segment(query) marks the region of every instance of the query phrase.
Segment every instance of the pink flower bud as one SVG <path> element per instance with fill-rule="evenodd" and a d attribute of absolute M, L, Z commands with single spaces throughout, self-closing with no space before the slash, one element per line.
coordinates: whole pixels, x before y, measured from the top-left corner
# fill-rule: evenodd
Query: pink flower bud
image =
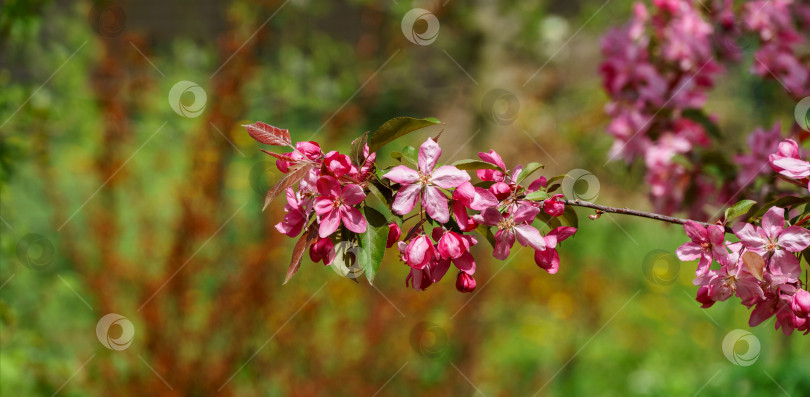
<path fill-rule="evenodd" d="M 507 198 L 511 193 L 511 189 L 507 183 L 501 182 L 497 182 L 490 186 L 489 191 L 499 200 L 503 200 Z"/>
<path fill-rule="evenodd" d="M 562 215 L 565 209 L 565 206 L 563 202 L 558 201 L 558 197 L 559 198 L 564 196 L 562 194 L 558 194 L 544 201 L 544 209 L 545 213 L 549 215 L 554 217 Z"/>
<path fill-rule="evenodd" d="M 476 282 L 474 278 L 470 275 L 464 272 L 459 272 L 457 278 L 456 283 L 456 287 L 458 291 L 464 293 L 468 292 L 472 292 L 476 287 Z"/>
<path fill-rule="evenodd" d="M 697 302 L 701 303 L 703 308 L 708 308 L 712 306 L 715 302 L 710 295 L 710 290 L 709 286 L 704 286 L 699 287 L 697 294 L 697 299 L 696 297 Z"/>
<path fill-rule="evenodd" d="M 349 157 L 336 151 L 332 151 L 327 154 L 324 159 L 324 164 L 337 178 L 348 173 L 352 170 L 352 165 Z"/>
<path fill-rule="evenodd" d="M 319 262 L 323 259 L 324 265 L 329 265 L 333 261 L 335 257 L 335 253 L 334 246 L 330 238 L 321 238 L 311 246 L 309 251 L 310 259 L 314 262 Z"/>
<path fill-rule="evenodd" d="M 401 230 L 399 226 L 395 223 L 389 223 L 389 231 L 387 239 L 386 247 L 391 248 L 397 241 L 401 235 Z"/>
<path fill-rule="evenodd" d="M 802 317 L 807 317 L 810 312 L 810 292 L 803 289 L 799 289 L 794 296 L 792 302 L 792 309 L 797 316 Z"/>

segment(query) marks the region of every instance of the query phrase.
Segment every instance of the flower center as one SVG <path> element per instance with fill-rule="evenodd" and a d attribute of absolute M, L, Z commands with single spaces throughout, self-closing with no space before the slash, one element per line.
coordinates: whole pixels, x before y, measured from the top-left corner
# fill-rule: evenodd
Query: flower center
<path fill-rule="evenodd" d="M 498 228 L 501 229 L 511 229 L 515 224 L 514 220 L 510 217 L 511 218 L 505 218 L 502 220 L 498 222 Z"/>
<path fill-rule="evenodd" d="M 708 242 L 705 242 L 701 244 L 701 247 L 702 249 L 707 251 L 711 249 L 712 247 L 712 243 Z"/>
<path fill-rule="evenodd" d="M 428 185 L 430 180 L 431 176 L 430 174 L 424 174 L 420 171 L 419 173 L 418 171 L 418 179 L 421 185 Z"/>

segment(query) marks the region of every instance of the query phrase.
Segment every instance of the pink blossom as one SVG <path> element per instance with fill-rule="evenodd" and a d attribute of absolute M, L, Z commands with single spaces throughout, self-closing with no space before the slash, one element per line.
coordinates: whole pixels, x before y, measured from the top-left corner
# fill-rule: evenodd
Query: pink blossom
<path fill-rule="evenodd" d="M 415 269 L 423 269 L 435 258 L 439 256 L 439 255 L 429 238 L 425 235 L 420 235 L 411 239 L 408 243 L 402 242 L 398 242 L 398 247 L 402 255 L 402 260 L 409 266 Z"/>
<path fill-rule="evenodd" d="M 453 192 L 453 214 L 456 221 L 462 231 L 472 231 L 477 225 L 469 216 L 467 212 L 467 208 L 478 211 L 483 210 L 489 207 L 493 207 L 498 205 L 498 201 L 494 195 L 486 189 L 475 187 L 470 182 L 465 182 L 457 187 Z"/>
<path fill-rule="evenodd" d="M 320 147 L 316 142 L 311 141 L 309 142 L 297 142 L 295 146 L 295 152 L 283 153 L 283 155 L 291 159 L 295 162 L 306 159 L 307 160 L 317 161 L 323 154 Z M 277 167 L 282 173 L 286 173 L 292 162 L 279 159 L 276 162 Z"/>
<path fill-rule="evenodd" d="M 470 247 L 478 243 L 476 239 L 469 235 L 460 234 L 438 227 L 433 229 L 432 234 L 433 239 L 437 241 L 436 250 L 441 258 L 452 262 L 459 270 L 469 274 L 474 274 L 476 270 L 476 263 L 469 251 Z"/>
<path fill-rule="evenodd" d="M 737 243 L 730 244 L 732 250 L 732 254 L 727 254 L 724 258 L 720 260 L 723 264 L 720 271 L 712 270 L 708 270 L 702 275 L 695 279 L 694 284 L 698 286 L 707 286 L 709 297 L 715 301 L 724 301 L 734 294 L 740 298 L 743 304 L 749 307 L 766 298 L 760 285 L 760 281 L 753 275 L 749 272 L 747 266 L 742 262 L 741 255 L 743 251 L 741 244 Z"/>
<path fill-rule="evenodd" d="M 808 317 L 810 314 L 810 292 L 803 289 L 798 289 L 794 295 L 791 303 L 791 307 L 795 314 L 800 317 Z"/>
<path fill-rule="evenodd" d="M 547 247 L 544 239 L 536 229 L 530 225 L 540 210 L 538 208 L 526 205 L 520 205 L 513 213 L 501 214 L 496 208 L 488 208 L 480 214 L 472 217 L 477 223 L 489 226 L 494 226 L 498 227 L 498 231 L 495 236 L 496 243 L 493 254 L 495 258 L 503 260 L 508 257 L 510 250 L 516 239 L 523 246 L 530 246 L 536 250 L 543 250 Z"/>
<path fill-rule="evenodd" d="M 551 274 L 556 274 L 559 269 L 559 255 L 556 249 L 558 243 L 575 234 L 577 229 L 573 227 L 562 226 L 564 227 L 558 227 L 549 232 L 544 238 L 546 249 L 535 251 L 534 259 L 537 265 Z"/>
<path fill-rule="evenodd" d="M 745 248 L 762 256 L 768 260 L 768 268 L 774 275 L 785 276 L 791 281 L 796 281 L 801 272 L 799 261 L 793 253 L 801 252 L 810 245 L 810 231 L 801 227 L 795 226 L 785 227 L 784 208 L 771 207 L 762 218 L 762 228 L 748 224 L 736 224 L 733 229 L 735 234 L 741 241 Z"/>
<path fill-rule="evenodd" d="M 698 276 L 705 275 L 711 265 L 713 259 L 719 260 L 727 256 L 728 252 L 723 244 L 725 237 L 725 233 L 723 227 L 718 225 L 710 225 L 707 227 L 693 221 L 687 221 L 684 225 L 684 229 L 687 235 L 692 241 L 684 243 L 677 249 L 676 254 L 680 260 L 685 261 L 700 259 L 696 272 Z"/>
<path fill-rule="evenodd" d="M 499 200 L 504 200 L 511 195 L 512 189 L 508 184 L 502 181 L 498 181 L 500 182 L 496 182 L 489 187 L 489 191 Z"/>
<path fill-rule="evenodd" d="M 317 189 L 321 196 L 315 199 L 314 210 L 320 216 L 319 237 L 326 237 L 335 232 L 342 222 L 350 231 L 357 233 L 366 232 L 367 222 L 358 209 L 353 207 L 363 201 L 366 196 L 361 187 L 355 184 L 349 184 L 342 187 L 336 179 L 330 176 L 322 176 L 317 182 Z"/>
<path fill-rule="evenodd" d="M 429 137 L 420 147 L 418 158 L 418 172 L 403 165 L 396 166 L 383 176 L 401 185 L 393 204 L 393 211 L 402 216 L 412 211 L 419 199 L 431 218 L 441 223 L 449 222 L 449 211 L 447 197 L 439 188 L 450 189 L 470 180 L 469 174 L 453 166 L 442 166 L 434 170 L 437 160 L 441 154 L 441 148 Z"/>
<path fill-rule="evenodd" d="M 336 255 L 333 243 L 330 238 L 321 238 L 310 247 L 309 255 L 312 261 L 316 263 L 320 261 L 324 261 L 324 265 L 330 265 L 334 259 Z"/>
<path fill-rule="evenodd" d="M 327 153 L 324 159 L 324 165 L 335 177 L 339 177 L 348 173 L 352 170 L 352 166 L 350 158 L 347 155 L 338 153 L 336 150 L 331 152 Z"/>
<path fill-rule="evenodd" d="M 483 161 L 498 166 L 500 170 L 486 169 L 475 170 L 477 175 L 482 181 L 492 181 L 499 182 L 504 180 L 506 171 L 506 167 L 500 155 L 493 150 L 491 150 L 487 153 L 481 152 L 478 153 L 479 158 Z"/>
<path fill-rule="evenodd" d="M 312 200 L 305 200 L 291 188 L 287 188 L 286 193 L 287 203 L 284 208 L 286 214 L 282 222 L 275 225 L 275 228 L 281 233 L 291 237 L 296 237 L 301 231 L 306 222 L 312 208 L 310 205 Z"/>
<path fill-rule="evenodd" d="M 711 293 L 710 289 L 708 285 L 703 285 L 698 288 L 697 294 L 696 298 L 697 302 L 701 303 L 701 308 L 708 308 L 714 305 L 715 300 L 711 298 Z"/>
<path fill-rule="evenodd" d="M 356 181 L 362 182 L 365 181 L 370 177 L 375 166 L 376 157 L 376 153 L 369 153 L 370 149 L 367 143 L 364 147 L 362 155 L 363 159 L 361 166 L 359 168 L 352 164 L 350 173 L 348 174 Z"/>
<path fill-rule="evenodd" d="M 458 291 L 463 293 L 472 292 L 476 287 L 476 282 L 474 278 L 470 275 L 464 272 L 459 272 L 457 278 L 456 283 L 456 287 Z"/>
<path fill-rule="evenodd" d="M 810 163 L 799 159 L 799 152 L 797 143 L 791 139 L 786 139 L 778 144 L 778 149 L 776 153 L 770 154 L 768 158 L 772 168 L 776 172 L 793 179 L 802 179 L 810 176 Z"/>
<path fill-rule="evenodd" d="M 557 194 L 543 201 L 543 209 L 547 215 L 555 217 L 560 216 L 564 213 L 565 207 L 564 202 L 558 200 L 564 195 L 562 194 Z"/>

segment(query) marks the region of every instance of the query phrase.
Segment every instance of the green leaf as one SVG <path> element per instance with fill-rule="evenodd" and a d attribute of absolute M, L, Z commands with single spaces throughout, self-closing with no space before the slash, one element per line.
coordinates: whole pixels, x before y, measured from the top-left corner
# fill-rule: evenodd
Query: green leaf
<path fill-rule="evenodd" d="M 536 162 L 533 162 L 526 165 L 526 166 L 521 172 L 518 179 L 517 183 L 519 183 L 526 178 L 536 171 L 540 169 L 544 168 L 544 165 L 540 163 Z"/>
<path fill-rule="evenodd" d="M 352 142 L 350 153 L 349 155 L 351 160 L 356 164 L 362 165 L 364 163 L 364 159 L 362 157 L 364 148 L 368 140 L 369 132 L 367 131 Z"/>
<path fill-rule="evenodd" d="M 368 144 L 370 148 L 370 152 L 375 152 L 385 145 L 395 140 L 412 132 L 434 125 L 442 124 L 436 121 L 428 119 L 418 119 L 407 117 L 396 117 L 386 122 L 381 126 L 369 137 Z"/>
<path fill-rule="evenodd" d="M 549 230 L 553 230 L 557 227 L 562 226 L 559 217 L 553 217 L 549 215 L 542 210 L 536 217 L 541 222 L 548 226 Z"/>
<path fill-rule="evenodd" d="M 742 200 L 730 207 L 725 211 L 725 221 L 727 224 L 732 220 L 737 218 L 747 213 L 751 208 L 751 207 L 758 202 L 751 200 Z"/>
<path fill-rule="evenodd" d="M 559 217 L 564 225 L 571 226 L 578 228 L 578 216 L 576 212 L 572 206 L 565 205 L 564 213 L 561 215 Z"/>
<path fill-rule="evenodd" d="M 492 232 L 490 227 L 485 225 L 479 225 L 476 230 L 478 233 L 485 237 L 485 239 L 489 242 L 493 249 L 495 246 L 495 238 Z"/>
<path fill-rule="evenodd" d="M 748 221 L 751 221 L 761 217 L 772 207 L 779 207 L 783 208 L 787 207 L 791 207 L 803 204 L 810 203 L 810 197 L 805 197 L 785 196 L 767 203 L 760 207 L 758 209 L 755 213 L 748 218 Z"/>
<path fill-rule="evenodd" d="M 418 155 L 417 151 L 414 147 L 410 146 L 406 146 L 399 152 L 392 152 L 391 157 L 400 162 L 404 162 L 407 161 L 415 165 L 418 163 Z"/>
<path fill-rule="evenodd" d="M 498 166 L 490 163 L 479 160 L 471 159 L 463 159 L 450 164 L 461 170 L 469 170 L 486 169 L 501 170 Z"/>
<path fill-rule="evenodd" d="M 682 112 L 681 115 L 686 118 L 696 122 L 702 126 L 708 134 L 717 139 L 723 138 L 722 137 L 720 130 L 714 121 L 709 118 L 701 109 L 691 108 L 693 109 L 687 109 Z"/>
<path fill-rule="evenodd" d="M 526 200 L 537 201 L 541 201 L 547 199 L 549 196 L 547 192 L 543 191 L 536 191 L 528 194 L 525 197 Z"/>
<path fill-rule="evenodd" d="M 367 231 L 358 235 L 360 247 L 358 260 L 365 273 L 367 279 L 371 285 L 382 262 L 384 256 L 389 228 L 388 223 L 383 215 L 373 208 L 366 206 L 364 212 L 367 223 Z"/>

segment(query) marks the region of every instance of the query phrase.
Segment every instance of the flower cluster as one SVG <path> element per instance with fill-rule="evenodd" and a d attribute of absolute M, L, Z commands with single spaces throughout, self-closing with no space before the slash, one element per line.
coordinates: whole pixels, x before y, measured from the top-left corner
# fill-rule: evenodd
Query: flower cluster
<path fill-rule="evenodd" d="M 493 255 L 496 259 L 505 260 L 515 242 L 535 249 L 535 260 L 538 266 L 553 274 L 560 268 L 556 244 L 575 233 L 575 227 L 561 226 L 550 231 L 545 237 L 532 225 L 538 215 L 543 211 L 550 216 L 560 216 L 564 211 L 564 205 L 559 199 L 560 195 L 541 201 L 528 200 L 526 195 L 546 188 L 547 178 L 539 177 L 526 186 L 519 184 L 529 174 L 519 165 L 509 172 L 501 157 L 494 151 L 479 153 L 479 158 L 488 167 L 476 170 L 476 174 L 481 181 L 477 186 L 472 184 L 468 173 L 452 165 L 436 166 L 442 150 L 435 141 L 430 138 L 419 147 L 416 170 L 399 164 L 382 176 L 398 186 L 392 208 L 394 213 L 403 216 L 410 214 L 418 203 L 420 220 L 408 234 L 406 240 L 397 243 L 402 259 L 411 269 L 405 284 L 417 289 L 424 289 L 442 279 L 452 264 L 458 269 L 456 288 L 462 292 L 470 292 L 477 286 L 474 277 L 476 264 L 469 249 L 479 242 L 470 233 L 476 231 L 485 236 L 495 230 Z M 426 216 L 436 224 L 428 235 L 424 227 Z M 391 224 L 391 234 L 402 234 L 396 225 Z M 453 220 L 449 215 L 452 201 Z"/>
<path fill-rule="evenodd" d="M 612 30 L 603 38 L 602 49 L 605 59 L 600 69 L 610 101 L 606 110 L 611 119 L 608 131 L 615 139 L 610 158 L 620 157 L 629 162 L 637 158 L 644 159 L 651 198 L 657 212 L 668 214 L 686 208 L 692 218 L 707 219 L 706 204 L 725 204 L 741 197 L 762 194 L 763 190 L 755 191 L 755 178 L 766 173 L 766 157 L 781 138 L 778 125 L 767 131 L 757 128 L 749 137 L 750 154 L 727 159 L 711 151 L 711 139 L 721 140 L 714 117 L 703 112 L 707 96 L 727 64 L 750 61 L 752 74 L 772 81 L 795 100 L 810 94 L 810 60 L 802 54 L 807 45 L 806 31 L 810 28 L 810 4 L 802 1 L 782 0 L 758 0 L 736 4 L 731 0 L 705 2 L 670 0 L 653 0 L 649 6 L 636 2 L 631 20 L 623 27 Z"/>
<path fill-rule="evenodd" d="M 442 150 L 434 139 L 429 138 L 419 147 L 417 158 L 395 157 L 401 161 L 411 161 L 416 167 L 412 168 L 404 164 L 379 169 L 376 164 L 376 152 L 372 151 L 366 135 L 354 142 L 351 156 L 334 151 L 324 153 L 316 142 L 299 142 L 292 146 L 288 132 L 260 122 L 246 126 L 252 137 L 262 143 L 293 148 L 287 153 L 264 152 L 276 158 L 276 166 L 285 176 L 268 194 L 267 203 L 284 190 L 287 200 L 284 219 L 275 226 L 278 231 L 290 237 L 300 237 L 288 273 L 288 279 L 297 272 L 304 250 L 308 249 L 310 260 L 328 265 L 348 265 L 346 253 L 338 250 L 338 244 L 345 243 L 356 247 L 354 258 L 371 282 L 383 256 L 373 254 L 397 245 L 401 260 L 410 268 L 405 285 L 422 290 L 441 280 L 452 265 L 457 269 L 456 288 L 463 293 L 476 289 L 476 262 L 470 250 L 479 242 L 474 233 L 492 243 L 494 258 L 505 260 L 515 242 L 534 249 L 537 266 L 553 274 L 559 270 L 559 255 L 556 250 L 557 244 L 575 233 L 576 227 L 564 224 L 557 217 L 576 214 L 567 210 L 561 194 L 549 196 L 560 184 L 547 187 L 548 179 L 540 176 L 524 186 L 523 181 L 542 165 L 534 162 L 525 168 L 518 166 L 509 172 L 497 152 L 479 153 L 480 160 L 462 160 L 457 166 L 438 164 Z M 399 118 L 405 133 L 411 132 L 411 124 L 426 125 L 426 120 Z M 381 140 L 402 135 L 401 130 L 385 130 L 372 137 Z M 545 237 L 534 224 L 547 226 L 549 230 Z M 467 170 L 473 170 L 480 181 L 474 184 Z M 406 233 L 401 232 L 407 223 L 410 230 Z M 371 202 L 377 200 L 376 210 Z"/>
<path fill-rule="evenodd" d="M 800 262 L 796 255 L 800 253 L 810 245 L 810 231 L 800 226 L 785 226 L 785 209 L 772 206 L 762 217 L 761 226 L 740 222 L 733 227 L 733 234 L 740 240 L 736 242 L 726 241 L 724 227 L 719 225 L 705 226 L 693 221 L 686 222 L 683 227 L 691 241 L 684 244 L 676 251 L 681 260 L 699 260 L 694 284 L 699 287 L 696 300 L 706 309 L 718 301 L 725 301 L 733 295 L 741 299 L 741 303 L 749 308 L 753 308 L 748 325 L 756 326 L 776 314 L 776 329 L 781 327 L 784 334 L 790 334 L 795 330 L 810 332 L 810 296 L 803 287 L 799 278 L 801 274 Z M 715 261 L 720 265 L 719 271 L 710 267 Z"/>

